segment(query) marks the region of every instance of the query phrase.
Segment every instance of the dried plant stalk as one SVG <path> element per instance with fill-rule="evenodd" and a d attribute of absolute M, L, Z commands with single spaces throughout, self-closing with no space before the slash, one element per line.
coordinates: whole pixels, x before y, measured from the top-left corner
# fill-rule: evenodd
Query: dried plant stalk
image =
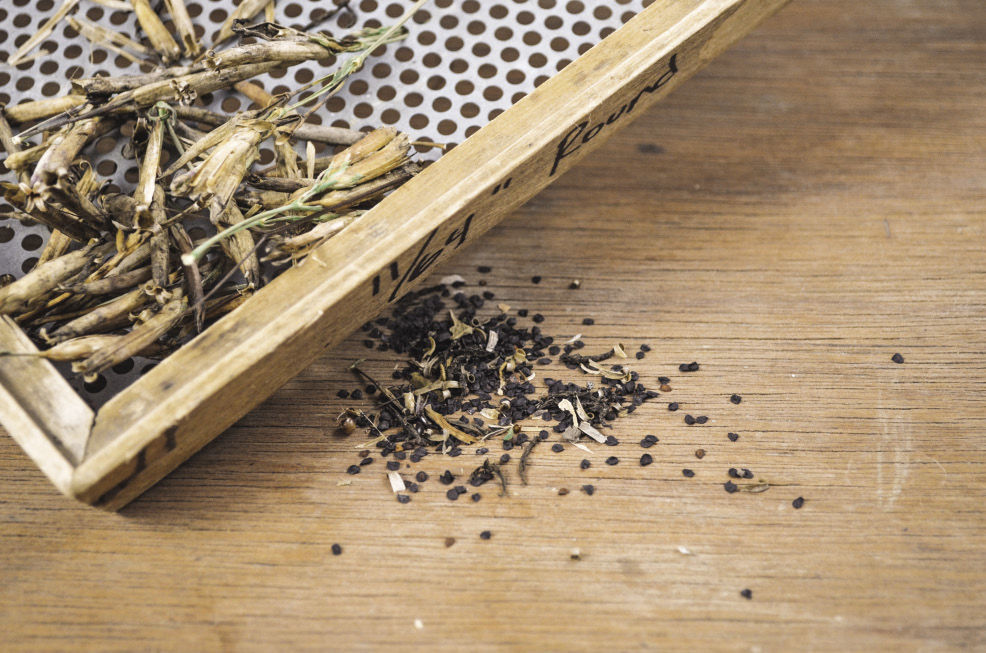
<path fill-rule="evenodd" d="M 296 128 L 293 133 L 296 138 L 333 145 L 353 145 L 366 135 L 362 132 L 343 128 L 313 125 L 305 123 Z M 174 106 L 176 115 L 180 118 L 197 122 L 214 127 L 222 125 L 229 121 L 229 117 L 200 108 L 181 105 Z"/>
<path fill-rule="evenodd" d="M 150 56 L 153 52 L 141 44 L 118 32 L 80 18 L 69 17 L 67 21 L 75 30 L 95 45 L 105 47 L 135 63 L 142 63 L 144 62 L 124 47 L 146 56 Z"/>
<path fill-rule="evenodd" d="M 268 254 L 264 260 L 278 262 L 298 259 L 307 255 L 312 250 L 330 238 L 334 236 L 361 216 L 357 214 L 350 214 L 317 224 L 307 232 L 291 237 L 287 237 L 276 235 L 270 238 L 271 246 Z"/>
<path fill-rule="evenodd" d="M 43 351 L 21 353 L 17 352 L 0 352 L 0 356 L 33 356 L 50 360 L 67 362 L 87 358 L 101 349 L 114 345 L 121 336 L 115 335 L 94 335 L 69 340 Z"/>
<path fill-rule="evenodd" d="M 22 62 L 27 54 L 51 35 L 56 24 L 75 8 L 79 0 L 65 0 L 56 12 L 39 28 L 37 32 L 21 45 L 21 46 L 6 62 L 13 67 Z"/>
<path fill-rule="evenodd" d="M 170 242 L 169 233 L 165 225 L 167 218 L 164 210 L 165 194 L 161 186 L 157 185 L 154 190 L 150 207 L 150 214 L 152 221 L 150 245 L 151 255 L 151 269 L 154 282 L 159 288 L 164 288 L 168 282 L 170 262 Z"/>
<path fill-rule="evenodd" d="M 181 49 L 156 13 L 152 9 L 148 0 L 130 0 L 139 24 L 155 49 L 167 65 L 181 58 Z"/>
<path fill-rule="evenodd" d="M 249 81 L 242 81 L 234 84 L 234 88 L 260 107 L 263 108 L 270 106 L 274 100 L 274 96 L 269 93 L 256 83 Z"/>
<path fill-rule="evenodd" d="M 86 295 L 91 296 L 113 294 L 118 294 L 130 290 L 151 278 L 151 268 L 148 266 L 128 271 L 114 276 L 88 281 L 82 283 L 60 286 L 60 290 L 77 295 Z"/>
<path fill-rule="evenodd" d="M 201 53 L 202 48 L 196 36 L 194 27 L 185 4 L 184 0 L 164 0 L 169 14 L 172 18 L 175 28 L 178 33 L 185 51 L 188 56 L 193 58 L 197 56 Z"/>
<path fill-rule="evenodd" d="M 37 164 L 30 180 L 32 185 L 42 184 L 51 186 L 58 179 L 66 175 L 70 166 L 82 149 L 95 135 L 104 131 L 99 129 L 102 118 L 96 117 L 73 124 L 67 132 L 55 138 Z"/>

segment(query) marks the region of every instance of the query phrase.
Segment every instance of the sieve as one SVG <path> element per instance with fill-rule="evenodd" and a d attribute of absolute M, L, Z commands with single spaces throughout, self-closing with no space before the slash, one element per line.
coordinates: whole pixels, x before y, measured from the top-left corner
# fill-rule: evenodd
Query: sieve
<path fill-rule="evenodd" d="M 314 123 L 365 130 L 388 124 L 417 139 L 448 144 L 450 152 L 300 266 L 284 274 L 252 300 L 251 318 L 235 312 L 161 363 L 135 357 L 89 383 L 43 360 L 0 361 L 0 403 L 5 427 L 65 494 L 108 508 L 119 508 L 235 421 L 323 351 L 412 287 L 433 265 L 470 242 L 779 7 L 786 0 L 499 0 L 434 0 L 412 18 L 408 39 L 379 48 L 360 72 L 311 119 Z M 0 102 L 9 105 L 69 93 L 72 78 L 139 73 L 137 63 L 89 42 L 63 20 L 25 63 L 0 67 Z M 346 10 L 332 12 L 327 0 L 276 0 L 274 21 L 296 28 L 343 34 L 355 28 L 387 25 L 404 13 L 410 1 L 352 0 Z M 62 4 L 54 0 L 10 0 L 0 8 L 0 60 L 5 60 Z M 8 220 L 0 224 L 0 274 L 22 275 L 33 266 L 48 234 L 43 226 Z M 122 141 L 107 134 L 86 152 L 97 173 L 128 192 L 137 180 L 137 163 Z M 333 62 L 306 62 L 253 79 L 274 95 L 294 89 L 332 70 Z M 232 6 L 228 0 L 187 0 L 186 5 L 202 43 L 211 44 Z M 131 11 L 82 0 L 74 15 L 134 37 L 141 34 Z M 252 108 L 249 100 L 235 92 L 216 91 L 199 99 L 203 106 L 225 113 Z M 31 347 L 9 321 L 0 336 L 5 349 Z M 190 395 L 191 378 L 181 370 L 192 362 L 207 374 L 196 379 L 199 396 Z M 252 327 L 268 338 L 260 350 L 244 354 Z M 366 255 L 343 265 L 339 253 L 356 244 Z M 269 381 L 262 389 L 248 379 L 261 369 Z M 42 380 L 41 389 L 25 386 L 22 379 L 32 374 Z M 274 160 L 270 145 L 261 149 L 261 165 Z M 422 147 L 421 158 L 438 159 L 436 150 Z M 321 296 L 311 288 L 332 289 Z"/>

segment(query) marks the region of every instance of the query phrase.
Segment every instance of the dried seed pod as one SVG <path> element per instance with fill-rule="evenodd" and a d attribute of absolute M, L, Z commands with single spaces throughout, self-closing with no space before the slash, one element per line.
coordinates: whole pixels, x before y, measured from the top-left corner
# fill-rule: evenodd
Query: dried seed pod
<path fill-rule="evenodd" d="M 87 100 L 84 95 L 74 93 L 62 96 L 27 102 L 5 108 L 6 116 L 11 123 L 18 123 L 33 122 L 54 116 L 85 104 Z"/>
<path fill-rule="evenodd" d="M 174 298 L 162 306 L 158 312 L 142 323 L 137 325 L 129 332 L 116 341 L 114 346 L 102 349 L 86 359 L 73 364 L 73 371 L 88 376 L 96 374 L 139 354 L 145 349 L 153 344 L 180 320 L 187 308 L 187 299 L 177 290 Z"/>
<path fill-rule="evenodd" d="M 65 254 L 73 242 L 71 238 L 55 228 L 52 232 L 43 250 L 39 257 L 36 265 L 40 265 L 59 257 Z"/>
<path fill-rule="evenodd" d="M 232 28 L 236 20 L 249 20 L 253 18 L 262 11 L 270 0 L 243 0 L 235 10 L 231 12 L 222 26 L 215 42 L 216 47 L 235 35 Z"/>
<path fill-rule="evenodd" d="M 150 208 L 150 214 L 152 221 L 150 244 L 151 254 L 151 268 L 154 281 L 160 287 L 166 286 L 168 281 L 170 262 L 169 233 L 166 225 L 167 217 L 164 211 L 165 194 L 160 185 L 154 187 L 154 191 Z"/>
<path fill-rule="evenodd" d="M 11 66 L 15 66 L 22 61 L 29 52 L 35 47 L 44 41 L 52 32 L 56 24 L 67 15 L 78 4 L 79 0 L 65 0 L 56 12 L 28 39 L 19 47 L 17 51 L 8 58 L 7 64 Z"/>
<path fill-rule="evenodd" d="M 183 0 L 165 0 L 165 4 L 182 42 L 182 44 L 187 55 L 194 58 L 200 54 L 202 49 L 195 34 L 195 30 L 187 9 Z"/>
<path fill-rule="evenodd" d="M 366 136 L 362 131 L 304 123 L 294 129 L 292 134 L 295 138 L 333 145 L 352 145 Z M 222 125 L 229 121 L 229 117 L 196 107 L 178 105 L 173 108 L 179 118 L 214 127 Z M 242 117 L 249 117 L 255 114 L 241 114 Z M 320 169 L 326 167 L 327 163 L 318 168 Z M 332 157 L 327 157 L 325 161 L 330 161 Z M 267 170 L 260 173 L 265 175 Z"/>
<path fill-rule="evenodd" d="M 169 64 L 181 58 L 181 49 L 156 13 L 152 9 L 148 0 L 130 0 L 139 24 L 147 36 L 151 44 L 161 57 L 165 64 Z"/>
<path fill-rule="evenodd" d="M 259 287 L 261 280 L 261 273 L 254 240 L 250 231 L 245 229 L 233 233 L 229 238 L 222 240 L 222 248 L 234 265 L 239 265 L 241 271 L 252 287 Z M 217 229 L 235 225 L 243 221 L 243 216 L 239 209 L 234 202 L 229 202 L 221 216 L 216 222 Z"/>
<path fill-rule="evenodd" d="M 146 48 L 141 44 L 118 32 L 88 21 L 80 17 L 78 18 L 69 17 L 67 21 L 73 28 L 95 45 L 104 47 L 133 62 L 139 64 L 144 63 L 141 59 L 124 48 L 129 48 L 134 51 L 146 55 L 151 55 L 152 51 Z M 75 81 L 72 86 L 75 87 Z"/>
<path fill-rule="evenodd" d="M 112 245 L 104 244 L 102 245 L 90 245 L 52 260 L 35 268 L 20 279 L 0 290 L 0 313 L 9 314 L 20 312 L 32 302 L 39 299 L 70 277 L 81 270 L 95 257 L 103 256 L 111 251 Z"/>
<path fill-rule="evenodd" d="M 60 343 L 46 350 L 35 352 L 16 353 L 0 352 L 0 356 L 34 356 L 54 361 L 77 361 L 93 355 L 102 349 L 116 345 L 120 335 L 92 335 L 78 338 Z"/>
<path fill-rule="evenodd" d="M 112 294 L 119 294 L 129 290 L 151 278 L 151 266 L 131 270 L 111 277 L 85 281 L 81 283 L 59 286 L 60 290 L 78 295 L 86 295 L 90 296 Z"/>
<path fill-rule="evenodd" d="M 58 179 L 66 175 L 76 157 L 85 145 L 96 136 L 105 133 L 108 129 L 107 125 L 100 126 L 103 121 L 100 117 L 75 122 L 65 133 L 55 137 L 37 164 L 30 180 L 32 185 L 40 184 L 49 185 L 54 185 Z"/>
<path fill-rule="evenodd" d="M 276 235 L 270 237 L 270 249 L 264 261 L 283 262 L 300 258 L 305 256 L 325 241 L 339 233 L 346 227 L 361 216 L 358 214 L 351 214 L 316 224 L 313 228 L 306 232 L 295 236 L 287 237 Z"/>

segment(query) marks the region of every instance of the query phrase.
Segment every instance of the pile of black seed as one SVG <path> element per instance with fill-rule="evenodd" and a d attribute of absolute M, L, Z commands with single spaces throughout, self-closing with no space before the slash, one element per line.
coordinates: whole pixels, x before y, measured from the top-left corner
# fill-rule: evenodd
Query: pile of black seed
<path fill-rule="evenodd" d="M 407 358 L 394 369 L 389 385 L 382 384 L 356 365 L 352 368 L 364 387 L 337 393 L 341 398 L 373 400 L 376 410 L 348 409 L 342 418 L 351 425 L 366 429 L 381 458 L 393 458 L 386 463 L 387 471 L 397 472 L 435 452 L 457 458 L 468 448 L 483 460 L 460 484 L 449 469 L 438 477 L 448 499 L 454 501 L 464 494 L 477 503 L 482 495 L 470 489 L 494 482 L 505 494 L 508 480 L 502 471 L 515 457 L 520 479 L 526 485 L 526 459 L 537 445 L 558 433 L 549 450 L 561 454 L 573 441 L 589 441 L 579 429 L 568 407 L 577 405 L 581 410 L 581 420 L 599 430 L 634 412 L 639 405 L 672 390 L 669 377 L 657 377 L 660 393 L 646 388 L 637 374 L 615 360 L 630 360 L 631 354 L 621 348 L 592 355 L 580 353 L 586 345 L 577 338 L 560 345 L 542 330 L 543 315 L 500 305 L 491 317 L 481 318 L 479 314 L 495 296 L 491 291 L 467 295 L 463 279 L 409 293 L 395 304 L 391 314 L 363 325 L 365 347 L 379 351 L 393 351 Z M 741 483 L 756 477 L 748 468 L 729 468 L 723 487 L 727 493 L 764 491 L 770 487 L 765 482 Z M 556 362 L 586 375 L 582 385 L 533 373 Z M 421 470 L 411 480 L 402 477 L 407 492 L 396 494 L 399 502 L 408 503 L 430 476 Z M 347 469 L 353 475 L 375 461 L 368 449 L 360 452 L 361 460 Z M 685 414 L 685 425 L 706 425 L 708 416 Z M 535 434 L 529 426 L 522 431 L 518 424 L 540 419 L 546 426 Z M 656 435 L 645 435 L 638 445 L 647 450 L 659 442 Z M 699 372 L 698 361 L 678 365 L 681 373 Z M 654 464 L 654 457 L 645 451 L 638 460 L 641 467 Z M 644 343 L 632 357 L 641 360 L 652 348 Z M 742 403 L 742 396 L 733 393 L 724 399 L 735 405 Z M 621 442 L 610 434 L 602 444 L 615 447 Z M 694 470 L 684 467 L 681 474 L 688 479 L 697 476 Z M 607 456 L 606 465 L 619 465 L 618 456 Z M 498 456 L 489 450 L 498 443 L 504 452 Z M 596 488 L 583 484 L 582 491 L 591 496 Z M 587 470 L 592 462 L 582 458 L 579 468 Z M 667 404 L 670 413 L 679 410 L 678 402 Z M 799 509 L 805 501 L 799 496 L 792 506 Z M 696 449 L 695 457 L 702 460 L 706 450 Z M 740 435 L 730 432 L 727 440 L 736 442 Z M 594 324 L 591 318 L 583 319 L 585 325 Z"/>

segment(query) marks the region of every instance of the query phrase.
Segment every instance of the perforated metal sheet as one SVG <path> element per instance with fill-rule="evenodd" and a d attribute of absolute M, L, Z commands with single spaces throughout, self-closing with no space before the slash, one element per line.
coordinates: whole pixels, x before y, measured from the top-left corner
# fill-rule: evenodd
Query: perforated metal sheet
<path fill-rule="evenodd" d="M 458 144 L 650 4 L 653 0 L 434 0 L 414 17 L 407 40 L 387 46 L 310 120 L 315 123 L 362 129 L 390 124 L 418 139 Z M 106 74 L 114 75 L 140 72 L 136 63 L 89 42 L 63 21 L 37 51 L 46 53 L 16 67 L 0 65 L 0 102 L 11 104 L 69 93 L 71 79 Z M 4 61 L 54 13 L 61 0 L 0 0 L 0 61 Z M 33 266 L 48 234 L 45 227 L 0 221 L 0 274 L 21 275 Z M 351 0 L 352 11 L 343 11 L 312 28 L 342 35 L 354 27 L 388 25 L 403 13 L 411 1 Z M 88 153 L 98 173 L 128 192 L 137 180 L 137 162 L 124 156 L 122 141 L 108 135 L 95 143 Z M 93 406 L 101 405 L 151 363 L 137 359 L 134 364 L 122 364 L 90 385 L 70 375 L 70 380 Z M 278 23 L 301 29 L 323 18 L 333 6 L 331 0 L 277 0 L 275 14 Z M 203 44 L 209 44 L 235 3 L 225 0 L 185 0 Z M 286 92 L 332 71 L 334 67 L 307 63 L 254 79 L 270 93 Z M 82 0 L 74 14 L 134 38 L 142 37 L 132 12 L 111 10 L 87 0 Z M 218 92 L 202 98 L 208 108 L 228 113 L 249 108 L 249 101 L 237 93 Z M 263 147 L 261 163 L 273 161 L 273 151 Z M 425 151 L 421 156 L 434 158 L 437 154 Z"/>

